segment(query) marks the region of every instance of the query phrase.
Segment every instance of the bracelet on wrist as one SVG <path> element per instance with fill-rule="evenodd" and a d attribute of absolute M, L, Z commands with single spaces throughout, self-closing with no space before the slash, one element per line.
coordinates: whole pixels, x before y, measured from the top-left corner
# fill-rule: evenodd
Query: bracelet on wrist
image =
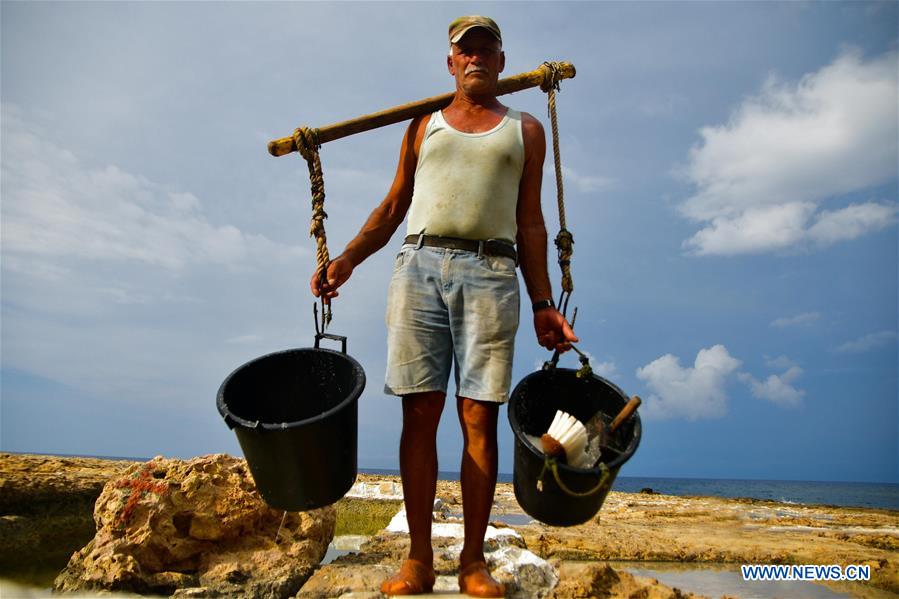
<path fill-rule="evenodd" d="M 554 308 L 555 306 L 554 301 L 550 298 L 551 299 L 546 299 L 535 302 L 531 305 L 534 313 L 538 312 L 540 310 L 548 308 Z"/>

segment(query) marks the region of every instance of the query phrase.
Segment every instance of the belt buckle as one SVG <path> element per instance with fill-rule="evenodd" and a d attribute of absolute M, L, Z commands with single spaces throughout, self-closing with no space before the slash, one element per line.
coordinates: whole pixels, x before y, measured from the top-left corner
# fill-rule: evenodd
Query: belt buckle
<path fill-rule="evenodd" d="M 423 245 L 424 241 L 425 233 L 421 232 L 418 237 L 418 240 L 415 248 L 416 250 L 420 250 Z"/>

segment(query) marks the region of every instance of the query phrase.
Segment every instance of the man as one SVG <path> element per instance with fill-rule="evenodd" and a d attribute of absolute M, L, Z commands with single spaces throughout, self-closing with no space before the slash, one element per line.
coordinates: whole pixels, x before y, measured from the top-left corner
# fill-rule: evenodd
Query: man
<path fill-rule="evenodd" d="M 397 574 L 382 583 L 381 592 L 391 595 L 431 592 L 435 579 L 431 541 L 431 522 L 437 475 L 436 432 L 444 404 L 451 364 L 455 363 L 457 407 L 464 443 L 461 472 L 465 537 L 460 559 L 459 591 L 478 597 L 502 597 L 505 588 L 490 576 L 482 549 L 497 477 L 497 418 L 499 406 L 509 398 L 514 337 L 518 326 L 519 296 L 515 249 L 534 310 L 534 324 L 539 344 L 549 349 L 565 350 L 577 339 L 562 314 L 555 309 L 546 267 L 547 237 L 539 200 L 546 141 L 542 125 L 530 115 L 504 107 L 496 98 L 497 82 L 505 63 L 500 30 L 491 18 L 473 16 L 457 18 L 448 28 L 451 47 L 446 64 L 456 83 L 455 97 L 446 109 L 412 120 L 403 140 L 396 176 L 389 192 L 342 254 L 331 262 L 323 285 L 314 274 L 311 283 L 312 293 L 330 302 L 358 264 L 386 244 L 409 212 L 407 240 L 397 258 L 388 296 L 388 360 L 385 391 L 402 397 L 403 427 L 400 445 L 400 467 L 411 542 L 409 554 Z"/>

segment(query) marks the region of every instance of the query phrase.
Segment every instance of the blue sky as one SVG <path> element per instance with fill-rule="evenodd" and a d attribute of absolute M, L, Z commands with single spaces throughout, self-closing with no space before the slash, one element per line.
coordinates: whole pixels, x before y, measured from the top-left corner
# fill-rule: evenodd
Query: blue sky
<path fill-rule="evenodd" d="M 503 28 L 507 75 L 531 70 L 545 60 L 568 60 L 578 68 L 558 97 L 568 223 L 575 237 L 573 305 L 579 306 L 577 331 L 596 371 L 643 400 L 644 443 L 622 475 L 899 482 L 897 364 L 897 4 L 892 2 L 744 3 L 2 3 L 2 389 L 0 449 L 14 451 L 150 457 L 241 451 L 213 406 L 218 385 L 236 366 L 270 351 L 311 345 L 313 331 L 307 282 L 314 265 L 306 165 L 295 156 L 271 158 L 264 145 L 303 124 L 318 126 L 451 90 L 445 66 L 447 23 L 460 14 L 490 14 Z M 398 399 L 383 395 L 386 286 L 403 227 L 389 246 L 358 268 L 335 305 L 334 332 L 349 335 L 349 352 L 364 366 L 369 383 L 360 403 L 360 467 L 396 469 L 400 414 Z M 394 174 L 403 124 L 328 143 L 323 149 L 330 252 L 337 254 L 383 197 Z M 515 381 L 549 355 L 537 346 L 526 308 L 517 340 Z M 439 434 L 441 470 L 458 470 L 461 440 L 454 408 L 446 410 Z M 532 89 L 503 99 L 547 122 L 544 94 Z M 542 192 L 550 237 L 559 229 L 549 162 Z M 501 471 L 512 470 L 512 438 L 504 407 L 500 421 Z M 558 268 L 550 262 L 553 285 L 558 289 Z"/>

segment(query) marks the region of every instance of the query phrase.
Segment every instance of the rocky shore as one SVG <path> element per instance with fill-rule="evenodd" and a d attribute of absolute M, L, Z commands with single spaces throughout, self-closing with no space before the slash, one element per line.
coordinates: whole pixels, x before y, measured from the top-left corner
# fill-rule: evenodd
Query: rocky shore
<path fill-rule="evenodd" d="M 379 597 L 378 582 L 398 564 L 408 544 L 402 513 L 392 516 L 401 505 L 401 488 L 396 477 L 360 475 L 352 492 L 334 508 L 310 515 L 290 514 L 282 531 L 277 533 L 281 516 L 260 502 L 242 460 L 220 455 L 185 461 L 156 458 L 149 463 L 0 453 L 0 591 L 3 596 L 45 596 L 47 588 L 84 593 L 112 591 L 187 597 Z M 652 570 L 655 563 L 674 562 L 702 567 L 735 569 L 741 564 L 861 564 L 870 566 L 870 581 L 826 583 L 831 591 L 857 597 L 888 597 L 899 592 L 899 511 L 785 504 L 768 501 L 610 492 L 601 512 L 591 521 L 572 528 L 548 528 L 523 514 L 508 483 L 497 488 L 487 559 L 495 575 L 505 579 L 513 597 L 688 597 L 689 593 L 628 572 L 635 567 Z M 453 593 L 462 501 L 457 482 L 439 482 L 434 526 L 439 592 Z M 741 596 L 729 588 L 727 596 Z"/>

